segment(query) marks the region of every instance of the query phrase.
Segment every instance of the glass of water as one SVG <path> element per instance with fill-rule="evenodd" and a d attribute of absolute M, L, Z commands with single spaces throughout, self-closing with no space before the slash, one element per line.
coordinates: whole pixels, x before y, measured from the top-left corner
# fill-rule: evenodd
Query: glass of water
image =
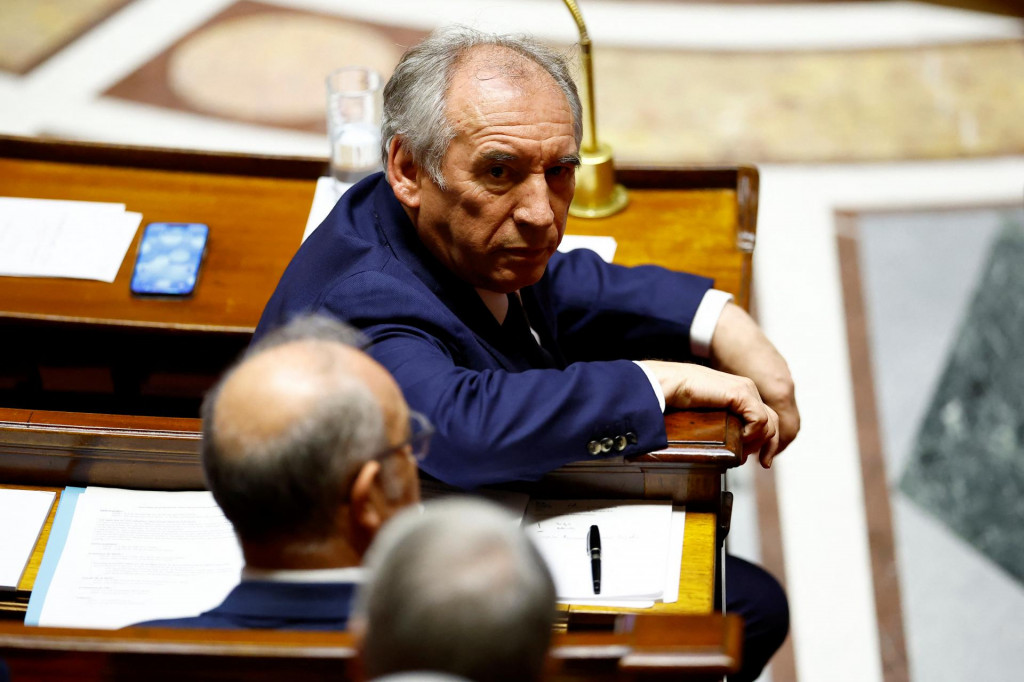
<path fill-rule="evenodd" d="M 380 131 L 382 100 L 382 80 L 380 74 L 371 68 L 359 66 L 348 66 L 334 71 L 327 76 L 327 118 L 330 147 L 330 167 L 336 186 L 343 185 L 342 189 L 374 172 L 381 170 Z"/>

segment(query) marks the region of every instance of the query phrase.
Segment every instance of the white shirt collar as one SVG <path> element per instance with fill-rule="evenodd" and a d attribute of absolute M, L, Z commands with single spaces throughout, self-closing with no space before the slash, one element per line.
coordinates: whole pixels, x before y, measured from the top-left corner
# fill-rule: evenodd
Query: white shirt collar
<path fill-rule="evenodd" d="M 508 312 L 508 299 L 506 295 L 496 292 L 479 288 L 475 288 L 478 294 L 486 306 L 499 323 L 503 324 Z"/>
<path fill-rule="evenodd" d="M 288 570 L 258 569 L 247 566 L 242 568 L 241 577 L 243 581 L 294 582 L 318 583 L 347 582 L 358 583 L 363 581 L 364 571 L 362 567 L 351 567 L 322 569 Z"/>

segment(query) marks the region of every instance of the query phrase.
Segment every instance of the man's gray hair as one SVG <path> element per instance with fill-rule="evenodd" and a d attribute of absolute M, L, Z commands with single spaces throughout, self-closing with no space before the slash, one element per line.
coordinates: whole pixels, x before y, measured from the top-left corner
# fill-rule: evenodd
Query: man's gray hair
<path fill-rule="evenodd" d="M 273 329 L 247 349 L 245 357 L 288 343 L 298 341 L 320 341 L 331 342 L 362 349 L 369 345 L 368 337 L 360 330 L 335 318 L 321 314 L 303 313 L 291 318 L 288 323 Z"/>
<path fill-rule="evenodd" d="M 382 124 L 382 160 L 386 169 L 391 139 L 399 134 L 416 164 L 427 172 L 434 183 L 442 189 L 446 187 L 442 172 L 443 159 L 456 132 L 446 113 L 448 93 L 458 63 L 468 50 L 480 46 L 497 46 L 515 52 L 542 67 L 554 80 L 565 95 L 572 114 L 575 138 L 578 147 L 582 139 L 582 105 L 566 59 L 555 51 L 526 36 L 489 34 L 464 26 L 455 25 L 438 29 L 420 43 L 406 51 L 384 89 Z M 508 68 L 505 61 L 496 60 L 494 66 L 498 68 Z"/>
<path fill-rule="evenodd" d="M 459 675 L 475 682 L 530 682 L 540 677 L 548 649 L 555 612 L 555 592 L 552 579 L 537 550 L 509 515 L 493 504 L 470 498 L 453 498 L 428 504 L 421 516 L 415 509 L 406 510 L 389 522 L 375 540 L 365 560 L 368 578 L 357 600 L 355 620 L 364 624 L 363 656 L 369 678 L 413 670 L 430 670 Z"/>
<path fill-rule="evenodd" d="M 362 335 L 349 326 L 327 317 L 303 316 L 271 333 L 246 353 L 240 362 L 230 368 L 205 398 L 201 410 L 203 420 L 202 458 L 207 485 L 242 541 L 256 542 L 293 537 L 297 540 L 318 541 L 334 533 L 334 512 L 346 500 L 353 479 L 360 466 L 385 447 L 386 439 L 382 410 L 373 394 L 363 382 L 346 374 L 328 343 L 350 344 L 362 342 Z M 248 359 L 290 343 L 309 343 L 310 373 L 322 381 L 323 394 L 317 405 L 284 431 L 269 439 L 257 440 L 242 433 L 221 433 L 215 419 L 218 398 L 225 383 Z"/>

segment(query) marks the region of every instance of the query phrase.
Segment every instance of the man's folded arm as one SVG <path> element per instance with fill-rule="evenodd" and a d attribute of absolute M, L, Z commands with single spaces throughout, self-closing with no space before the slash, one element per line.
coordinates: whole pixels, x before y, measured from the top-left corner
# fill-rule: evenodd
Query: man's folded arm
<path fill-rule="evenodd" d="M 650 357 L 683 361 L 695 358 L 691 348 L 691 328 L 707 294 L 713 292 L 711 279 L 690 274 L 671 271 L 657 266 L 626 267 L 603 262 L 595 253 L 585 250 L 578 250 L 565 254 L 556 254 L 549 263 L 547 279 L 536 286 L 541 296 L 548 294 L 555 316 L 560 349 L 570 361 L 616 358 L 640 359 Z M 708 329 L 706 339 L 712 338 Z"/>
<path fill-rule="evenodd" d="M 750 316 L 732 301 L 729 294 L 712 288 L 713 280 L 654 266 L 625 267 L 606 264 L 592 252 L 580 251 L 553 257 L 548 267 L 553 291 L 568 292 L 551 298 L 558 312 L 559 336 L 568 358 L 622 357 L 680 361 L 699 360 L 722 372 L 752 380 L 760 399 L 755 402 L 742 384 L 720 377 L 711 382 L 696 370 L 677 367 L 671 369 L 669 380 L 708 388 L 710 396 L 724 397 L 723 390 L 729 392 L 729 402 L 703 405 L 728 409 L 753 422 L 746 427 L 748 453 L 758 453 L 764 466 L 796 437 L 800 423 L 793 381 L 786 362 Z M 675 402 L 667 400 L 669 407 L 687 407 L 691 399 L 681 397 Z M 758 407 L 762 400 L 772 411 L 770 416 Z M 774 417 L 777 422 L 777 435 L 769 425 Z M 656 394 L 661 382 L 651 380 Z"/>
<path fill-rule="evenodd" d="M 447 352 L 414 329 L 407 333 L 395 326 L 366 329 L 375 342 L 369 352 L 396 377 L 411 407 L 426 413 L 437 429 L 428 457 L 421 464 L 422 470 L 450 484 L 466 488 L 509 480 L 532 480 L 566 463 L 593 458 L 638 454 L 665 447 L 667 441 L 662 412 L 645 373 L 633 362 L 624 360 L 576 363 L 565 370 L 545 369 L 511 372 L 501 369 L 471 370 L 456 366 Z"/>
<path fill-rule="evenodd" d="M 750 378 L 756 386 L 763 401 L 777 413 L 779 426 L 779 443 L 778 452 L 782 452 L 796 436 L 800 428 L 800 417 L 796 402 L 794 382 L 787 363 L 750 315 L 737 305 L 729 303 L 723 310 L 715 329 L 711 345 L 711 366 L 722 371 Z"/>

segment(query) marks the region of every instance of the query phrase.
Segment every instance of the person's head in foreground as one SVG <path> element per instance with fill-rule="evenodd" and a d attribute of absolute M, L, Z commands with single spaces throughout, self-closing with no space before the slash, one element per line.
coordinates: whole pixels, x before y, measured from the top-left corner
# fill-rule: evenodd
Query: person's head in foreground
<path fill-rule="evenodd" d="M 422 515 L 412 508 L 397 516 L 380 534 L 366 557 L 368 580 L 358 596 L 353 625 L 361 637 L 362 662 L 369 679 L 405 671 L 433 671 L 459 675 L 475 682 L 529 682 L 540 678 L 550 641 L 555 612 L 555 593 L 552 578 L 537 551 L 507 512 L 490 503 L 470 498 L 455 498 L 428 504 Z"/>
<path fill-rule="evenodd" d="M 569 205 L 574 192 L 582 129 L 580 100 L 563 57 L 528 37 L 485 34 L 465 27 L 456 26 L 440 29 L 405 53 L 385 89 L 382 131 L 384 163 L 393 192 L 410 217 L 422 242 L 447 269 L 474 286 L 504 294 L 538 282 L 564 233 Z"/>
<path fill-rule="evenodd" d="M 360 334 L 343 323 L 323 317 L 300 317 L 265 338 L 222 378 L 204 400 L 202 457 L 208 486 L 237 533 L 248 567 L 260 569 L 313 569 L 356 566 L 379 527 L 402 507 L 419 501 L 416 455 L 424 449 L 424 423 L 409 409 L 396 383 L 387 371 L 354 344 L 363 342 Z"/>

